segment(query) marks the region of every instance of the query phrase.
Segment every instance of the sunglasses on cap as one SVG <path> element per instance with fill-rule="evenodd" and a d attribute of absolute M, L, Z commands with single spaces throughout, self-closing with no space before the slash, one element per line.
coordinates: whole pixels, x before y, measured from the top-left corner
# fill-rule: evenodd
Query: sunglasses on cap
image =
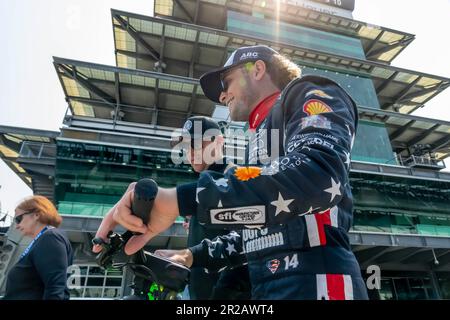
<path fill-rule="evenodd" d="M 22 222 L 23 218 L 23 216 L 29 214 L 33 213 L 33 211 L 29 211 L 31 212 L 26 212 L 20 215 L 14 217 L 14 221 L 16 224 L 20 224 Z"/>

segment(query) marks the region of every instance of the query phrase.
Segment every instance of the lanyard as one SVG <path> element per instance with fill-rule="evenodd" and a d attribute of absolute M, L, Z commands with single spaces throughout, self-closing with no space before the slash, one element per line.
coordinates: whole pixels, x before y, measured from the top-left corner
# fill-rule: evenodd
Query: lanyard
<path fill-rule="evenodd" d="M 19 259 L 20 260 L 28 254 L 31 249 L 33 245 L 45 231 L 49 229 L 48 225 L 47 227 L 46 225 L 32 241 L 27 247 L 21 255 Z"/>

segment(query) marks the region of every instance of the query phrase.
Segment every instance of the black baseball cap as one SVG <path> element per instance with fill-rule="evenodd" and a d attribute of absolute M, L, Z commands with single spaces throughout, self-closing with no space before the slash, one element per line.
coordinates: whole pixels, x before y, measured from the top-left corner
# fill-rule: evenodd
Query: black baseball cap
<path fill-rule="evenodd" d="M 212 142 L 217 135 L 221 134 L 220 128 L 218 123 L 209 117 L 203 116 L 192 116 L 187 119 L 183 126 L 179 135 L 174 138 L 176 139 L 171 141 L 171 146 L 173 147 L 183 141 L 188 142 L 190 141 L 191 147 L 194 148 L 194 142 L 201 144 L 204 139 L 210 137 Z"/>
<path fill-rule="evenodd" d="M 223 67 L 213 70 L 202 75 L 200 79 L 200 84 L 206 97 L 215 102 L 220 103 L 219 98 L 223 88 L 221 76 L 225 71 L 235 66 L 249 62 L 253 62 L 258 60 L 262 60 L 266 62 L 270 62 L 273 55 L 279 54 L 276 50 L 264 45 L 255 45 L 257 46 L 242 47 L 237 49 L 233 52 L 225 63 Z"/>

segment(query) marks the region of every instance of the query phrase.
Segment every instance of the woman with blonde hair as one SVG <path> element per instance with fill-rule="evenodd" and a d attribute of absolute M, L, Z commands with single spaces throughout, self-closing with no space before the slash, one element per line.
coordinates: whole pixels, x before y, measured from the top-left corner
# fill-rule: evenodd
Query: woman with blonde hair
<path fill-rule="evenodd" d="M 33 239 L 21 255 L 18 261 L 11 269 L 8 274 L 4 299 L 13 300 L 69 299 L 69 292 L 67 286 L 67 268 L 72 264 L 73 256 L 71 244 L 65 235 L 57 227 L 61 224 L 62 219 L 52 202 L 42 196 L 31 196 L 21 201 L 15 210 L 14 220 L 16 229 L 23 235 Z"/>

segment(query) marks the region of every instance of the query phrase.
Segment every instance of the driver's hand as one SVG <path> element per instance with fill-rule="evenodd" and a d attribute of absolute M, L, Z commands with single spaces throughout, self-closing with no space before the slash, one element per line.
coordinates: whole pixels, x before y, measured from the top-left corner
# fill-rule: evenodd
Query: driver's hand
<path fill-rule="evenodd" d="M 168 259 L 172 261 L 186 266 L 187 267 L 191 267 L 193 263 L 193 257 L 192 252 L 188 249 L 184 249 L 180 250 L 156 250 L 154 254 Z"/>
<path fill-rule="evenodd" d="M 122 197 L 120 201 L 117 203 L 116 208 L 113 212 L 113 218 L 115 222 L 121 225 L 126 229 L 130 231 L 144 234 L 148 232 L 148 228 L 139 217 L 133 215 L 131 208 L 134 197 L 134 184 L 133 188 L 128 190 Z"/>
<path fill-rule="evenodd" d="M 107 236 L 109 232 L 114 230 L 118 223 L 120 223 L 130 230 L 145 233 L 148 231 L 146 226 L 143 224 L 142 220 L 137 217 L 131 215 L 131 203 L 134 192 L 134 188 L 137 183 L 132 183 L 128 186 L 127 190 L 119 202 L 107 213 L 103 219 L 101 224 L 95 236 L 100 238 L 107 242 L 108 240 Z M 94 245 L 92 249 L 93 253 L 99 253 L 102 249 L 102 245 Z"/>

